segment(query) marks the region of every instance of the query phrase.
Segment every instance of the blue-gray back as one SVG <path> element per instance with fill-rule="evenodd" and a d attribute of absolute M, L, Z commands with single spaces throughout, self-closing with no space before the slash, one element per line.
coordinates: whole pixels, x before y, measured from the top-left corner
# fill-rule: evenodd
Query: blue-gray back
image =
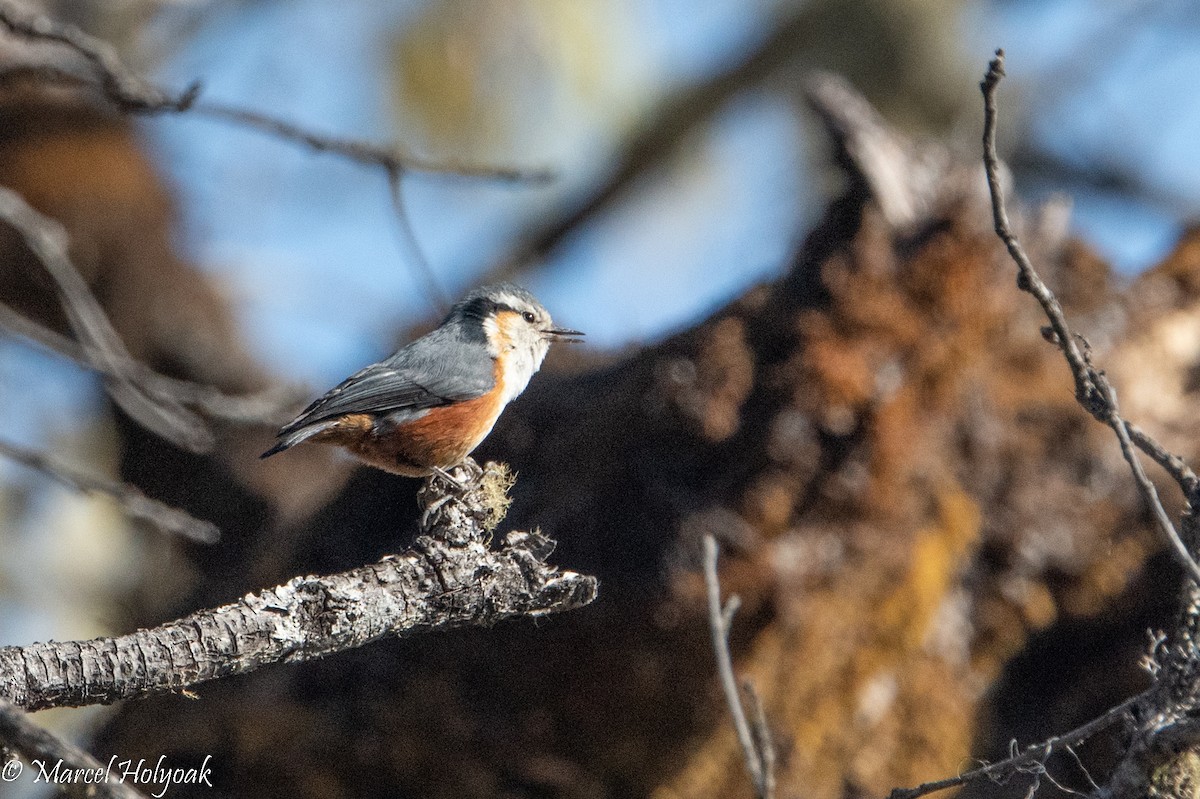
<path fill-rule="evenodd" d="M 313 403 L 295 420 L 282 429 L 281 434 L 347 414 L 385 415 L 401 411 L 418 411 L 475 398 L 486 393 L 494 387 L 494 362 L 477 335 L 472 341 L 462 324 L 445 324 L 407 345 L 389 358 L 360 370 Z"/>

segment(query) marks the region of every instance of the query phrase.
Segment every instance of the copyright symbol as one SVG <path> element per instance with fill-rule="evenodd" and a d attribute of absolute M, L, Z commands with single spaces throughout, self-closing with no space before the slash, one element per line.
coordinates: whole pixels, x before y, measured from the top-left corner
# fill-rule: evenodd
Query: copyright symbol
<path fill-rule="evenodd" d="M 0 780 L 7 782 L 12 782 L 16 780 L 22 772 L 23 768 L 21 761 L 15 759 L 6 762 L 0 771 Z"/>

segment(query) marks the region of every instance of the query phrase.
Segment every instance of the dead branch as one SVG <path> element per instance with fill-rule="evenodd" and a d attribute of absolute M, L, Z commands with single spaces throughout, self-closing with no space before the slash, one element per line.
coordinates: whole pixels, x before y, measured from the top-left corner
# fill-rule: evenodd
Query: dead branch
<path fill-rule="evenodd" d="M 197 80 L 179 93 L 171 93 L 156 86 L 126 66 L 110 43 L 88 35 L 73 25 L 61 24 L 39 14 L 26 12 L 8 0 L 0 0 L 0 24 L 19 37 L 63 45 L 84 58 L 91 68 L 93 80 L 52 68 L 39 68 L 22 73 L 28 77 L 40 77 L 49 81 L 94 89 L 124 112 L 146 114 L 193 112 L 197 115 L 229 122 L 303 145 L 315 151 L 333 153 L 358 163 L 381 168 L 387 173 L 423 172 L 525 182 L 541 182 L 553 177 L 547 170 L 532 170 L 424 160 L 402 152 L 398 148 L 313 132 L 301 126 L 255 111 L 222 104 L 198 101 L 202 85 Z"/>
<path fill-rule="evenodd" d="M 892 227 L 899 229 L 909 228 L 928 212 L 929 197 L 934 193 L 928 189 L 938 183 L 932 180 L 923 181 L 926 193 L 917 192 L 919 170 L 916 161 L 916 148 L 885 123 L 878 111 L 843 77 L 834 73 L 815 71 L 805 79 L 804 92 L 807 103 L 820 120 L 837 148 L 842 161 L 864 180 L 884 216 Z"/>
<path fill-rule="evenodd" d="M 1196 488 L 1196 476 L 1184 462 L 1120 416 L 1116 394 L 1105 373 L 1094 365 L 1086 345 L 1071 332 L 1058 299 L 1042 280 L 1010 226 L 999 176 L 1000 166 L 995 144 L 997 111 L 996 89 L 1004 74 L 1004 52 L 998 49 L 980 86 L 984 97 L 985 121 L 983 137 L 984 162 L 992 205 L 994 228 L 1019 270 L 1018 287 L 1036 298 L 1050 322 L 1051 339 L 1062 352 L 1074 378 L 1077 402 L 1098 420 L 1113 429 L 1143 499 L 1152 511 L 1157 527 L 1170 544 L 1172 551 L 1190 579 L 1191 589 L 1200 588 L 1200 569 L 1163 507 L 1136 454 L 1135 447 L 1143 450 L 1173 477 L 1191 502 Z M 926 783 L 914 788 L 893 790 L 889 799 L 915 799 L 923 795 L 984 779 L 1002 781 L 1019 772 L 1033 772 L 1036 778 L 1053 752 L 1066 750 L 1119 721 L 1128 721 L 1136 707 L 1143 716 L 1147 707 L 1157 706 L 1156 698 L 1167 681 L 1158 680 L 1155 687 L 1112 708 L 1075 730 L 1027 747 L 1017 755 L 952 778 Z"/>
<path fill-rule="evenodd" d="M 81 769 L 91 771 L 105 769 L 102 764 L 86 752 L 54 735 L 30 720 L 25 712 L 6 700 L 0 698 L 0 745 L 18 755 L 33 767 L 40 763 L 50 770 L 61 761 L 69 770 Z M 144 794 L 123 781 L 108 781 L 88 782 L 80 781 L 59 784 L 58 788 L 62 796 L 96 799 L 145 799 Z"/>
<path fill-rule="evenodd" d="M 999 161 L 995 144 L 997 110 L 996 89 L 1004 74 L 1004 51 L 998 49 L 981 84 L 984 99 L 985 119 L 983 139 L 984 161 L 993 210 L 994 228 L 1019 270 L 1018 287 L 1035 297 L 1049 320 L 1055 342 L 1064 355 L 1074 379 L 1077 400 L 1093 417 L 1112 428 L 1118 438 L 1123 456 L 1131 468 L 1140 493 L 1152 512 L 1159 530 L 1170 545 L 1175 558 L 1196 583 L 1200 584 L 1200 568 L 1169 518 L 1158 497 L 1157 492 L 1137 458 L 1128 423 L 1119 415 L 1116 393 L 1104 372 L 1093 365 L 1089 354 L 1079 344 L 1070 329 L 1058 300 L 1042 280 L 1010 227 L 999 176 Z M 1169 455 L 1147 435 L 1138 430 L 1138 446 L 1153 453 L 1154 459 L 1165 466 L 1189 499 L 1196 483 L 1195 475 L 1177 457 Z"/>
<path fill-rule="evenodd" d="M 895 788 L 889 795 L 889 799 L 913 799 L 939 791 L 986 779 L 998 782 L 1002 782 L 1034 765 L 1043 765 L 1053 752 L 1074 746 L 1085 741 L 1094 735 L 1124 720 L 1132 709 L 1146 697 L 1145 693 L 1131 698 L 1111 708 L 1100 716 L 1068 732 L 1025 747 L 1015 756 L 964 773 L 958 776 L 930 782 L 911 788 Z"/>
<path fill-rule="evenodd" d="M 55 461 L 39 452 L 0 439 L 0 454 L 27 467 L 35 470 L 68 487 L 81 492 L 105 494 L 114 498 L 126 515 L 146 521 L 163 532 L 178 535 L 200 543 L 209 544 L 219 541 L 220 531 L 212 522 L 195 518 L 186 512 L 148 497 L 132 485 L 86 473 Z"/>
<path fill-rule="evenodd" d="M 230 122 L 306 146 L 316 152 L 336 154 L 363 165 L 380 167 L 388 174 L 419 172 L 527 183 L 543 183 L 553 179 L 553 172 L 546 169 L 526 169 L 510 167 L 496 167 L 458 162 L 434 161 L 419 158 L 403 152 L 396 148 L 314 132 L 293 123 L 255 111 L 212 102 L 197 101 L 187 108 L 162 107 L 163 111 L 193 111 L 195 115 Z"/>
<path fill-rule="evenodd" d="M 309 394 L 307 389 L 285 385 L 273 385 L 252 394 L 230 395 L 213 386 L 163 375 L 131 357 L 118 358 L 118 369 L 113 369 L 111 363 L 92 361 L 79 343 L 39 323 L 0 303 L 0 330 L 17 337 L 45 351 L 67 359 L 84 368 L 113 379 L 123 378 L 133 382 L 144 392 L 194 409 L 206 418 L 229 423 L 256 424 L 276 427 L 294 416 L 295 407 Z"/>
<path fill-rule="evenodd" d="M 0 695 L 27 709 L 100 704 L 178 690 L 209 680 L 246 673 L 272 663 L 304 661 L 355 648 L 384 637 L 470 626 L 488 626 L 515 616 L 538 617 L 587 605 L 596 597 L 596 579 L 545 564 L 553 544 L 537 533 L 510 532 L 500 550 L 490 550 L 490 522 L 505 502 L 502 471 L 492 463 L 485 471 L 469 460 L 451 473 L 466 489 L 433 477 L 418 496 L 425 510 L 420 533 L 410 550 L 361 568 L 322 577 L 300 576 L 276 587 L 249 594 L 234 603 L 198 612 L 155 628 L 113 638 L 0 647 Z"/>
<path fill-rule="evenodd" d="M 754 727 L 752 728 L 742 704 L 736 679 L 734 674 L 728 640 L 732 618 L 741 602 L 735 594 L 722 607 L 717 566 L 719 551 L 714 535 L 706 534 L 704 538 L 704 572 L 708 603 L 708 614 L 713 647 L 723 692 L 732 717 L 747 769 L 759 799 L 772 799 L 775 789 L 775 749 L 761 702 L 749 681 L 744 686 L 754 711 Z"/>
<path fill-rule="evenodd" d="M 213 434 L 199 417 L 172 399 L 150 396 L 126 373 L 125 365 L 133 360 L 84 279 L 69 258 L 67 233 L 59 223 L 39 213 L 14 191 L 0 186 L 0 220 L 16 230 L 53 280 L 59 300 L 87 359 L 103 366 L 105 387 L 116 403 L 142 425 L 178 445 L 195 452 L 208 451 L 214 442 Z"/>

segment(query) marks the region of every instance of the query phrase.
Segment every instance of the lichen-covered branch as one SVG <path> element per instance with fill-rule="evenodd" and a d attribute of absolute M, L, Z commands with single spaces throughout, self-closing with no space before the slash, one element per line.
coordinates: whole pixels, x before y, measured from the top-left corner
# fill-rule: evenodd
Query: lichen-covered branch
<path fill-rule="evenodd" d="M 426 510 L 421 533 L 407 551 L 347 572 L 320 577 L 303 575 L 276 587 L 252 593 L 228 605 L 201 611 L 152 629 L 144 629 L 119 637 L 0 648 L 0 696 L 26 709 L 99 704 L 183 689 L 209 680 L 246 673 L 271 663 L 303 661 L 358 647 L 384 637 L 467 626 L 487 626 L 515 616 L 541 616 L 587 605 L 596 597 L 596 579 L 545 564 L 553 545 L 537 533 L 510 532 L 499 550 L 490 549 L 490 528 L 505 500 L 502 469 L 491 465 L 484 471 L 470 461 L 451 473 L 465 489 L 433 477 L 419 496 Z"/>

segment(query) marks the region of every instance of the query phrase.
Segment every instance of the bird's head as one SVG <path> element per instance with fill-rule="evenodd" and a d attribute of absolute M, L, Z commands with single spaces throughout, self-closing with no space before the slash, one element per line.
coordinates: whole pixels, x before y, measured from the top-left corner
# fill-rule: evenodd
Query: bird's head
<path fill-rule="evenodd" d="M 549 313 L 535 297 L 526 290 L 512 284 L 497 284 L 476 289 L 453 307 L 447 320 L 457 322 L 482 334 L 493 357 L 516 357 L 523 361 L 529 360 L 530 374 L 538 369 L 554 341 L 579 342 L 584 334 L 579 331 L 556 327 Z"/>

